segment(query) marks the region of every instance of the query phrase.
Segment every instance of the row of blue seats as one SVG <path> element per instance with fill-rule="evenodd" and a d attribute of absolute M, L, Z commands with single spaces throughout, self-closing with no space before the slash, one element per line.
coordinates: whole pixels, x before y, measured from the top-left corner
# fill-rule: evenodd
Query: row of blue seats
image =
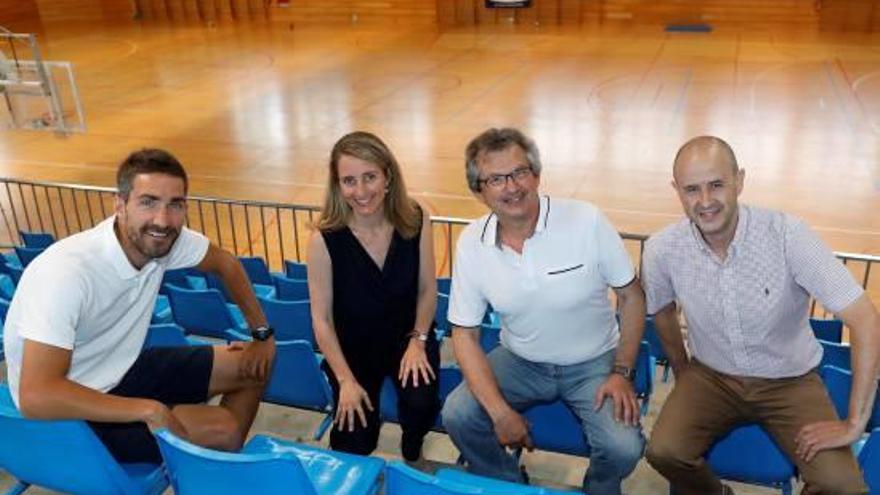
<path fill-rule="evenodd" d="M 170 485 L 179 494 L 293 493 L 315 495 L 377 494 L 382 485 L 381 476 L 384 471 L 384 494 L 389 495 L 444 495 L 477 494 L 523 495 L 560 494 L 565 492 L 502 482 L 447 469 L 430 476 L 397 462 L 386 463 L 382 459 L 345 454 L 268 436 L 255 435 L 239 453 L 222 452 L 201 448 L 176 437 L 167 430 L 160 430 L 157 434 L 165 465 L 121 464 L 114 460 L 84 422 L 75 420 L 57 421 L 27 420 L 18 415 L 5 384 L 0 387 L 0 451 L 0 465 L 16 478 L 16 484 L 9 493 L 21 493 L 32 485 L 79 495 L 159 495 Z"/>
<path fill-rule="evenodd" d="M 762 428 L 753 425 L 736 428 L 710 451 L 709 460 L 716 472 L 724 478 L 779 487 L 788 492 L 796 470 Z M 325 417 L 314 438 L 319 439 L 329 425 L 332 408 L 332 396 L 325 377 L 319 367 L 319 358 L 313 354 L 309 342 L 280 342 L 278 346 L 275 368 L 264 398 L 267 402 L 325 412 Z M 530 424 L 533 441 L 537 449 L 584 457 L 590 457 L 590 448 L 574 415 L 562 402 L 537 405 L 524 413 Z M 652 377 L 653 363 L 649 356 L 649 346 L 645 341 L 640 352 L 637 391 L 643 398 L 643 409 L 649 398 L 653 381 Z M 381 394 L 380 416 L 384 422 L 398 422 L 395 389 L 389 380 L 383 387 Z M 441 401 L 462 381 L 460 370 L 454 367 L 442 367 L 439 374 Z M 497 329 L 486 325 L 481 336 L 481 344 L 487 352 L 499 344 Z M 168 345 L 186 345 L 182 332 L 177 328 L 178 340 Z M 746 459 L 741 455 L 743 451 L 755 452 Z M 439 419 L 434 429 L 443 432 Z M 155 345 L 153 337 L 148 339 L 149 345 Z"/>
<path fill-rule="evenodd" d="M 301 493 L 316 494 L 377 493 L 384 462 L 379 459 L 334 452 L 258 434 L 238 453 L 217 452 L 192 445 L 163 430 L 158 433 L 161 451 L 166 462 L 166 467 L 138 464 L 118 464 L 82 421 L 44 421 L 22 419 L 12 404 L 6 386 L 1 385 L 0 393 L 0 465 L 18 480 L 11 493 L 20 493 L 31 484 L 75 494 L 161 494 L 170 483 L 176 493 Z M 750 482 L 773 479 L 787 480 L 774 485 L 790 494 L 790 480 L 795 474 L 793 467 L 776 461 L 773 456 L 782 456 L 778 449 L 767 452 L 758 447 L 764 442 L 772 442 L 760 428 L 749 426 L 735 429 L 709 452 L 708 462 L 722 478 Z M 394 461 L 385 467 L 385 494 L 451 495 L 456 494 L 526 494 L 561 493 L 543 488 L 521 486 L 478 477 L 451 470 L 441 470 L 434 477 L 414 470 Z M 857 456 L 873 495 L 880 494 L 880 431 L 879 427 L 857 445 Z"/>

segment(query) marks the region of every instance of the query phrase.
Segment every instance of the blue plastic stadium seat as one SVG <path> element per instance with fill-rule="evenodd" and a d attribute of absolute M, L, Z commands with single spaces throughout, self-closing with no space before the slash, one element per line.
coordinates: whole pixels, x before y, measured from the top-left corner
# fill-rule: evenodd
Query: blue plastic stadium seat
<path fill-rule="evenodd" d="M 851 348 L 849 344 L 840 343 L 822 340 L 819 340 L 823 350 L 823 355 L 820 364 L 820 368 L 826 365 L 848 370 L 851 370 Z"/>
<path fill-rule="evenodd" d="M 54 236 L 51 234 L 43 232 L 35 232 L 19 231 L 24 246 L 28 248 L 34 248 L 45 249 L 55 242 Z"/>
<path fill-rule="evenodd" d="M 707 461 L 716 475 L 723 479 L 776 488 L 781 490 L 784 495 L 792 494 L 792 479 L 796 474 L 796 469 L 765 430 L 756 424 L 738 426 L 716 441 L 707 454 Z"/>
<path fill-rule="evenodd" d="M 837 343 L 842 343 L 843 323 L 840 319 L 826 319 L 810 318 L 809 323 L 817 339 Z"/>
<path fill-rule="evenodd" d="M 380 459 L 335 452 L 258 434 L 248 442 L 240 453 L 221 452 L 200 447 L 184 441 L 163 428 L 157 434 L 160 450 L 166 463 L 174 492 L 179 495 L 196 494 L 297 494 L 320 495 L 372 495 L 378 491 L 380 475 L 385 463 Z"/>
<path fill-rule="evenodd" d="M 296 279 L 277 274 L 273 274 L 273 278 L 275 285 L 275 298 L 288 301 L 300 301 L 309 299 L 309 293 L 307 280 L 303 279 Z"/>
<path fill-rule="evenodd" d="M 311 306 L 309 300 L 290 301 L 258 296 L 258 300 L 264 312 L 269 324 L 275 330 L 275 337 L 277 341 L 304 340 L 310 342 L 313 348 L 317 349 L 316 339 L 314 334 L 311 313 Z"/>
<path fill-rule="evenodd" d="M 880 428 L 872 430 L 866 441 L 861 444 L 859 452 L 857 454 L 859 463 L 864 475 L 865 481 L 869 488 L 869 495 L 880 495 Z"/>
<path fill-rule="evenodd" d="M 307 265 L 304 263 L 285 260 L 284 262 L 285 270 L 284 275 L 289 278 L 294 279 L 307 280 Z"/>
<path fill-rule="evenodd" d="M 169 486 L 163 466 L 150 464 L 120 464 L 110 454 L 85 422 L 76 420 L 51 421 L 26 419 L 22 417 L 12 402 L 7 384 L 0 384 L 0 467 L 16 479 L 16 484 L 9 493 L 21 493 L 31 484 L 52 490 L 80 495 L 159 495 Z"/>
<path fill-rule="evenodd" d="M 239 340 L 237 335 L 241 334 L 248 335 L 247 325 L 239 312 L 235 312 L 225 302 L 220 292 L 215 289 L 197 290 L 183 289 L 173 285 L 167 285 L 166 289 L 169 299 L 175 323 L 184 328 L 187 333 L 213 338 L 228 340 Z"/>

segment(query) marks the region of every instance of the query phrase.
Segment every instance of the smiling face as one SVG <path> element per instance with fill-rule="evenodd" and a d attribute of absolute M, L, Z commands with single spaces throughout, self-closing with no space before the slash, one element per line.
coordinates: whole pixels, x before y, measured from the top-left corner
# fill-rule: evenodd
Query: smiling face
<path fill-rule="evenodd" d="M 479 171 L 479 180 L 481 188 L 477 195 L 498 217 L 500 223 L 520 223 L 531 220 L 537 219 L 540 207 L 538 192 L 540 177 L 532 172 L 522 173 L 523 169 L 530 170 L 529 164 L 525 151 L 518 145 L 513 144 L 499 151 L 485 152 L 478 156 L 477 162 Z M 493 187 L 485 181 L 503 176 L 509 176 L 503 178 L 500 187 Z"/>
<path fill-rule="evenodd" d="M 738 197 L 742 191 L 744 180 L 744 171 L 737 167 L 731 153 L 711 143 L 704 146 L 697 145 L 680 153 L 674 167 L 674 180 L 672 184 L 676 190 L 685 213 L 696 225 L 708 243 L 714 247 L 726 247 L 734 236 L 738 219 Z"/>
<path fill-rule="evenodd" d="M 140 269 L 152 259 L 167 255 L 180 233 L 186 218 L 186 201 L 185 184 L 181 178 L 161 173 L 138 174 L 133 178 L 131 190 L 127 197 L 117 196 L 116 207 L 117 236 L 125 254 L 134 267 Z"/>
<path fill-rule="evenodd" d="M 388 180 L 380 165 L 349 155 L 342 154 L 338 161 L 338 171 L 340 192 L 347 205 L 351 208 L 352 214 L 363 217 L 371 217 L 375 215 L 383 215 Z"/>

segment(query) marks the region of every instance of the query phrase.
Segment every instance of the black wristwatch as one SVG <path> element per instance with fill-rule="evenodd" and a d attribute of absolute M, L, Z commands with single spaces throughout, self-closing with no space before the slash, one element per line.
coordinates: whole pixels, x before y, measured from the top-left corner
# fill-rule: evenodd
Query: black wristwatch
<path fill-rule="evenodd" d="M 617 364 L 612 368 L 612 373 L 618 374 L 630 381 L 634 381 L 636 373 L 634 369 L 624 365 Z"/>
<path fill-rule="evenodd" d="M 256 341 L 266 341 L 274 335 L 274 330 L 271 326 L 263 325 L 251 330 L 251 337 Z"/>

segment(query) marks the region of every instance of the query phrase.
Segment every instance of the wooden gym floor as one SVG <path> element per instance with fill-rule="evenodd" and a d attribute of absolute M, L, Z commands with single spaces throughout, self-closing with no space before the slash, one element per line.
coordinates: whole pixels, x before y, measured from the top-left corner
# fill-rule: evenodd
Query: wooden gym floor
<path fill-rule="evenodd" d="M 463 171 L 463 150 L 469 139 L 489 126 L 518 126 L 537 140 L 544 161 L 543 190 L 553 195 L 591 200 L 605 211 L 620 230 L 647 235 L 679 217 L 680 207 L 669 184 L 673 154 L 690 136 L 712 132 L 730 141 L 747 173 L 743 202 L 787 210 L 807 220 L 835 250 L 880 255 L 880 47 L 876 34 L 825 34 L 776 28 L 721 27 L 711 34 L 669 34 L 659 27 L 615 25 L 560 29 L 518 26 L 452 30 L 397 25 L 295 25 L 261 22 L 212 26 L 135 22 L 111 25 L 46 26 L 40 40 L 45 59 L 73 61 L 87 117 L 88 133 L 62 138 L 46 133 L 11 130 L 0 133 L 0 176 L 110 186 L 117 163 L 131 150 L 146 146 L 166 147 L 181 158 L 192 177 L 192 194 L 319 205 L 323 193 L 329 147 L 343 134 L 356 128 L 372 131 L 386 139 L 401 161 L 410 191 L 437 215 L 475 217 L 485 210 L 467 191 Z M 583 474 L 583 461 L 559 461 L 561 456 L 534 454 L 530 466 L 540 478 L 574 486 Z M 666 484 L 644 462 L 626 486 L 630 494 L 664 493 Z M 303 421 L 295 412 L 261 413 L 258 430 L 290 433 L 290 421 Z M 432 459 L 454 460 L 444 437 L 430 440 L 426 451 Z M 669 386 L 661 385 L 646 422 L 649 428 Z M 394 433 L 383 436 L 382 452 L 395 453 Z M 739 493 L 771 493 L 747 487 Z"/>
<path fill-rule="evenodd" d="M 173 25 L 159 22 L 108 25 L 47 26 L 40 40 L 46 59 L 73 61 L 86 113 L 88 133 L 65 138 L 39 132 L 15 130 L 0 133 L 0 176 L 112 186 L 113 168 L 130 150 L 145 146 L 167 147 L 181 158 L 193 177 L 193 194 L 320 205 L 329 149 L 339 136 L 354 129 L 372 130 L 388 141 L 404 166 L 409 189 L 437 215 L 472 217 L 485 211 L 467 190 L 463 174 L 463 149 L 470 138 L 489 126 L 518 126 L 535 138 L 544 158 L 543 190 L 550 194 L 592 201 L 605 210 L 621 231 L 649 233 L 678 218 L 681 209 L 669 184 L 672 156 L 690 136 L 712 132 L 730 141 L 748 175 L 743 201 L 787 210 L 808 220 L 835 250 L 880 254 L 880 145 L 880 51 L 876 35 L 720 27 L 712 34 L 670 34 L 657 27 L 596 26 L 573 30 L 508 27 L 438 32 L 435 28 L 364 25 L 291 26 L 283 23 Z"/>

